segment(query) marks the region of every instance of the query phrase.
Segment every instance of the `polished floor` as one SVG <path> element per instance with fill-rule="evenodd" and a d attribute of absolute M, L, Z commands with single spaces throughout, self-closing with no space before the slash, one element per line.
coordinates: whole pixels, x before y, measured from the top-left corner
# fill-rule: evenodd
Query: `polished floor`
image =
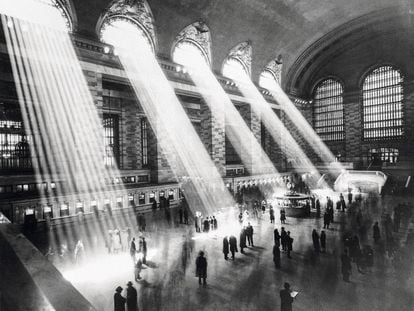
<path fill-rule="evenodd" d="M 289 218 L 284 226 L 294 239 L 292 259 L 287 259 L 286 254 L 282 253 L 282 266 L 280 270 L 276 270 L 272 261 L 273 229 L 281 227 L 277 217 L 275 226 L 269 222 L 268 212 L 259 219 L 251 219 L 255 232 L 254 237 L 255 247 L 248 248 L 245 254 L 237 253 L 235 261 L 225 261 L 222 252 L 223 229 L 233 228 L 238 232 L 237 221 L 218 224 L 219 230 L 208 233 L 193 233 L 193 225 L 168 225 L 161 210 L 160 212 L 146 214 L 148 229 L 144 234 L 148 244 L 148 262 L 141 274 L 143 279 L 134 283 L 138 290 L 140 310 L 278 310 L 280 306 L 279 291 L 285 282 L 289 282 L 293 290 L 300 291 L 293 304 L 293 310 L 373 310 L 414 310 L 414 279 L 411 273 L 413 267 L 396 267 L 391 257 L 375 255 L 375 265 L 371 271 L 366 270 L 360 274 L 353 263 L 353 272 L 349 283 L 344 282 L 340 273 L 340 257 L 342 250 L 342 234 L 347 231 L 357 232 L 350 213 L 336 212 L 334 224 L 327 231 L 327 253 L 317 254 L 313 251 L 311 233 L 314 228 L 320 232 L 323 225 L 323 218 Z M 74 263 L 69 250 L 67 257 L 52 259 L 63 274 L 97 309 L 102 311 L 113 310 L 113 296 L 115 288 L 119 285 L 125 288 L 128 281 L 134 281 L 132 262 L 128 252 L 121 252 L 117 254 L 108 254 L 102 239 L 98 236 L 89 240 L 95 241 L 93 250 L 91 244 L 85 243 L 86 259 L 81 263 Z M 373 243 L 371 235 L 372 221 L 379 220 L 384 211 L 392 209 L 398 202 L 398 198 L 385 198 L 377 204 L 365 206 L 363 210 L 364 222 L 368 229 L 366 235 L 361 229 L 361 245 Z M 195 259 L 199 250 L 203 250 L 207 253 L 208 267 L 207 287 L 199 286 L 195 273 Z M 404 241 L 408 228 L 412 225 L 411 220 L 405 219 L 402 223 L 400 231 L 396 236 L 397 240 Z M 93 227 L 88 229 L 79 228 L 75 231 L 95 236 Z M 137 237 L 141 234 L 133 233 Z"/>

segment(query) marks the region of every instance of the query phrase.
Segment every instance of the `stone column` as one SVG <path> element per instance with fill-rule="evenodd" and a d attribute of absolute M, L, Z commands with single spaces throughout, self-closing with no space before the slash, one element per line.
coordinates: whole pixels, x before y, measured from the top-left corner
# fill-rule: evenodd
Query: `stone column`
<path fill-rule="evenodd" d="M 345 138 L 346 158 L 346 162 L 354 162 L 354 167 L 357 167 L 361 165 L 363 160 L 363 154 L 361 145 L 363 140 L 363 130 L 362 126 L 363 122 L 362 117 L 362 105 L 359 90 L 351 90 L 343 94 L 344 116 Z"/>
<path fill-rule="evenodd" d="M 221 176 L 225 176 L 226 172 L 225 167 L 225 117 L 223 111 L 211 111 L 210 107 L 206 103 L 202 101 L 200 105 L 201 125 L 201 139 L 207 151 L 210 155 Z"/>

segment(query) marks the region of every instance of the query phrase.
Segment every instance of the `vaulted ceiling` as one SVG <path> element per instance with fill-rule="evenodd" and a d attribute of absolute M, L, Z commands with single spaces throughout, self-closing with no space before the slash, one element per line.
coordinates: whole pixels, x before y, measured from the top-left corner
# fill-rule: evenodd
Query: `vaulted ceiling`
<path fill-rule="evenodd" d="M 187 25 L 198 20 L 202 20 L 210 27 L 212 38 L 212 50 L 213 66 L 216 71 L 220 73 L 222 63 L 231 48 L 243 41 L 250 40 L 253 47 L 252 76 L 256 82 L 263 67 L 271 60 L 282 54 L 285 76 L 294 62 L 316 41 L 336 29 L 356 19 L 363 25 L 364 20 L 363 16 L 379 11 L 386 12 L 389 7 L 401 12 L 414 12 L 412 0 L 278 0 L 147 0 L 154 16 L 158 43 L 158 54 L 169 58 L 174 40 L 178 33 Z M 112 1 L 109 0 L 72 0 L 77 17 L 77 32 L 81 35 L 96 38 L 96 26 L 101 15 Z"/>

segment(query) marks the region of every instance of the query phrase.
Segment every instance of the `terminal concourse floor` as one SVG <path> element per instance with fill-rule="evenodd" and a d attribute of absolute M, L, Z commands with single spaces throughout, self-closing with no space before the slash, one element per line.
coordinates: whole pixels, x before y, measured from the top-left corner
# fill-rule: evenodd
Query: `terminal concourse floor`
<path fill-rule="evenodd" d="M 131 257 L 128 251 L 115 254 L 108 254 L 102 239 L 90 239 L 95 245 L 94 249 L 85 241 L 86 259 L 80 264 L 73 263 L 69 255 L 64 259 L 53 259 L 56 265 L 67 279 L 100 311 L 113 310 L 113 296 L 116 287 L 120 285 L 125 289 L 127 281 L 132 281 L 138 290 L 140 310 L 148 311 L 157 310 L 280 310 L 279 290 L 283 287 L 284 282 L 290 282 L 292 290 L 300 291 L 293 304 L 293 310 L 362 310 L 414 310 L 414 281 L 411 273 L 412 267 L 405 269 L 405 277 L 401 277 L 391 260 L 387 258 L 379 260 L 377 253 L 372 271 L 359 272 L 354 264 L 349 284 L 342 280 L 340 256 L 342 252 L 342 236 L 345 231 L 354 230 L 349 213 L 335 211 L 335 222 L 327 231 L 327 253 L 315 254 L 312 244 L 311 233 L 314 228 L 320 233 L 323 226 L 323 218 L 288 218 L 284 227 L 294 237 L 292 259 L 288 259 L 285 253 L 281 254 L 281 269 L 276 271 L 272 259 L 273 235 L 274 224 L 270 224 L 268 212 L 259 219 L 251 219 L 254 229 L 254 247 L 245 250 L 245 254 L 237 253 L 235 260 L 224 261 L 222 250 L 222 236 L 220 228 L 227 225 L 219 222 L 217 231 L 206 233 L 193 233 L 193 225 L 178 225 L 168 226 L 164 218 L 163 211 L 154 213 L 146 214 L 148 231 L 143 234 L 146 238 L 148 246 L 148 263 L 141 272 L 142 279 L 135 283 Z M 195 273 L 195 260 L 199 250 L 205 250 L 208 262 L 208 270 L 207 287 L 199 286 Z M 362 236 L 361 245 L 372 244 L 371 222 L 367 219 L 368 234 Z M 402 223 L 398 239 L 404 240 L 411 222 L 405 219 Z M 380 220 L 381 208 L 368 208 L 372 220 Z M 390 209 L 398 202 L 393 198 L 386 198 L 383 205 Z M 93 229 L 77 228 L 75 232 L 94 235 Z M 281 228 L 276 211 L 276 228 Z M 368 219 L 368 209 L 364 213 L 364 218 Z M 240 232 L 235 232 L 237 240 Z"/>

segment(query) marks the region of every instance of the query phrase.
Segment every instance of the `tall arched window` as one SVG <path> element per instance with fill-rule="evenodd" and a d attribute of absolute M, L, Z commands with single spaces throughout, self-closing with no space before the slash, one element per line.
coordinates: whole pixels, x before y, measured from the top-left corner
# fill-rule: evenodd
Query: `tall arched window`
<path fill-rule="evenodd" d="M 334 79 L 330 78 L 322 81 L 316 86 L 313 97 L 314 101 L 314 107 L 313 111 L 314 115 L 314 127 L 317 134 L 325 141 L 334 141 L 343 140 L 344 136 L 344 125 L 343 102 L 343 88 L 340 82 Z"/>
<path fill-rule="evenodd" d="M 142 44 L 142 47 L 148 47 L 151 51 L 155 53 L 156 47 L 156 40 L 153 15 L 149 6 L 146 0 L 136 0 L 132 1 L 126 0 L 117 0 L 112 2 L 102 15 L 97 26 L 97 30 L 102 41 L 120 47 L 128 47 L 128 42 Z"/>
<path fill-rule="evenodd" d="M 259 86 L 268 90 L 273 90 L 277 89 L 277 85 L 278 83 L 273 73 L 268 70 L 264 70 L 261 74 L 259 78 Z"/>
<path fill-rule="evenodd" d="M 210 31 L 206 24 L 202 22 L 194 22 L 183 29 L 179 34 L 173 47 L 172 58 L 175 62 L 185 66 L 197 66 L 201 61 L 209 66 L 210 66 L 211 60 L 211 40 Z"/>
<path fill-rule="evenodd" d="M 252 47 L 249 41 L 244 42 L 240 43 L 231 49 L 228 56 L 225 60 L 223 64 L 222 73 L 225 77 L 235 80 L 243 80 L 247 78 L 250 79 L 251 66 L 252 54 Z"/>
<path fill-rule="evenodd" d="M 371 71 L 364 80 L 362 89 L 363 101 L 363 137 L 367 140 L 376 140 L 397 138 L 403 136 L 403 78 L 399 70 L 387 65 L 379 67 Z"/>
<path fill-rule="evenodd" d="M 227 59 L 223 66 L 223 71 L 222 69 L 223 76 L 235 80 L 243 79 L 242 78 L 249 75 L 245 67 L 241 61 L 235 58 L 230 58 L 228 59 Z"/>
<path fill-rule="evenodd" d="M 209 63 L 208 62 L 205 55 L 201 49 L 194 43 L 190 41 L 183 41 L 178 43 L 175 47 L 173 54 L 173 61 L 179 64 L 186 66 L 193 66 L 201 62 Z"/>

